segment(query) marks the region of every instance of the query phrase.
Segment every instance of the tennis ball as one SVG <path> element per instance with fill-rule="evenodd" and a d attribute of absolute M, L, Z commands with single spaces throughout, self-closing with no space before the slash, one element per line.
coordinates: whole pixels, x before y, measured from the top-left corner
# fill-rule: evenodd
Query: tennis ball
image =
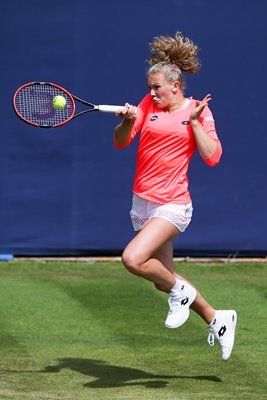
<path fill-rule="evenodd" d="M 63 109 L 66 105 L 67 102 L 66 101 L 65 97 L 61 96 L 62 95 L 58 95 L 53 98 L 53 107 L 56 109 Z"/>

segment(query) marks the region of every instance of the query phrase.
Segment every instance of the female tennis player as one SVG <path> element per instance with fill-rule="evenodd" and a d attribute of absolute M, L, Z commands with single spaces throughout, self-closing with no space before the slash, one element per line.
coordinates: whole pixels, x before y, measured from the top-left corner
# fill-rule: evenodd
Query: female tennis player
<path fill-rule="evenodd" d="M 188 186 L 188 165 L 197 148 L 205 163 L 212 167 L 219 163 L 222 152 L 221 144 L 216 132 L 214 119 L 209 106 L 211 95 L 207 94 L 201 102 L 185 95 L 185 87 L 183 73 L 194 74 L 199 70 L 200 64 L 197 55 L 200 48 L 178 31 L 174 37 L 166 36 L 155 37 L 150 45 L 151 57 L 147 60 L 150 65 L 147 74 L 149 92 L 136 107 L 127 102 L 123 111 L 117 113 L 122 119 L 121 123 L 116 127 L 114 140 L 116 148 L 124 148 L 130 144 L 140 132 L 139 146 L 137 152 L 136 171 L 133 188 L 132 208 L 130 213 L 133 227 L 137 234 L 126 247 L 122 256 L 122 262 L 128 271 L 154 283 L 157 289 L 169 293 L 169 311 L 164 325 L 169 328 L 178 328 L 187 321 L 191 309 L 198 313 L 208 325 L 210 333 L 208 339 L 209 344 L 213 346 L 215 338 L 221 346 L 221 359 L 228 360 L 231 354 L 234 343 L 237 314 L 235 310 L 215 310 L 189 281 L 175 272 L 173 260 L 173 239 L 185 231 L 191 220 L 193 208 Z"/>

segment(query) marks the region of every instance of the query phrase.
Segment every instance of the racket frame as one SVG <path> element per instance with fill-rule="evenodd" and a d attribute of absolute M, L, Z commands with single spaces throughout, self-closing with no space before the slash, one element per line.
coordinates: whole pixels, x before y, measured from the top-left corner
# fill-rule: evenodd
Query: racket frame
<path fill-rule="evenodd" d="M 23 85 L 17 89 L 13 97 L 13 107 L 17 115 L 25 122 L 31 125 L 36 127 L 47 128 L 52 128 L 61 126 L 67 123 L 73 119 L 79 116 L 90 112 L 97 111 L 107 112 L 114 113 L 122 110 L 123 106 L 100 105 L 96 105 L 71 94 L 71 93 L 62 87 L 56 84 L 50 82 L 34 81 Z M 71 101 L 73 109 L 71 115 L 65 120 L 59 123 L 52 125 L 42 125 L 27 119 L 20 113 L 16 105 L 16 99 L 19 92 L 25 88 L 34 85 L 49 85 L 58 89 L 67 95 Z M 76 105 L 75 100 L 85 105 L 91 107 L 76 114 L 75 115 L 76 109 Z"/>

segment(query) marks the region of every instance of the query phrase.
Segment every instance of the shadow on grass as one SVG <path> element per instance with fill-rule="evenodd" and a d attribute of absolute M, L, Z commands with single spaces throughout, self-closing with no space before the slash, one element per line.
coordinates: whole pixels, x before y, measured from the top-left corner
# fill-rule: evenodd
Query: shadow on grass
<path fill-rule="evenodd" d="M 57 360 L 59 361 L 57 365 L 45 367 L 41 372 L 52 373 L 56 373 L 66 368 L 87 376 L 97 378 L 93 381 L 85 384 L 84 386 L 90 388 L 106 388 L 130 386 L 142 385 L 149 388 L 164 388 L 169 384 L 168 379 L 186 379 L 205 380 L 215 382 L 222 382 L 221 379 L 216 376 L 203 376 L 159 375 L 155 375 L 142 370 L 111 365 L 104 361 L 99 360 L 75 358 L 64 358 Z"/>

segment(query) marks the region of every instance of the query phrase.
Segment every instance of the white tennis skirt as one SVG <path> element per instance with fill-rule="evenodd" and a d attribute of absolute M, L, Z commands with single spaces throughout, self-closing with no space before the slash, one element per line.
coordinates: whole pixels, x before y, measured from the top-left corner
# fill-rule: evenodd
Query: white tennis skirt
<path fill-rule="evenodd" d="M 165 219 L 171 223 L 176 226 L 179 231 L 184 232 L 188 226 L 191 220 L 193 211 L 192 203 L 184 204 L 161 204 L 157 203 L 147 200 L 143 199 L 135 194 L 133 194 L 132 203 L 132 207 L 130 213 L 132 224 L 135 231 L 141 230 L 144 226 L 151 218 L 158 217 Z"/>

